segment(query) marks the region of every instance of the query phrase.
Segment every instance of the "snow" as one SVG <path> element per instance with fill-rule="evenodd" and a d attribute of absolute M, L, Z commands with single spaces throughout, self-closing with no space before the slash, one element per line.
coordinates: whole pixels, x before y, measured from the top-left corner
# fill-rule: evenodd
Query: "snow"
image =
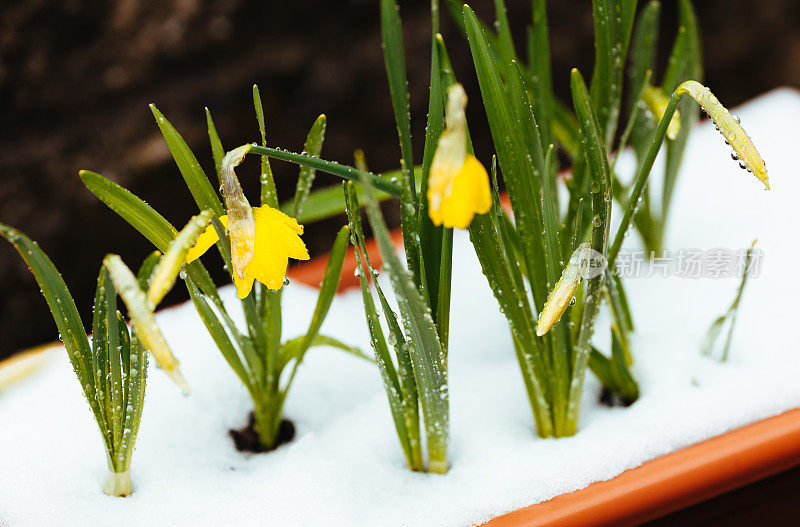
<path fill-rule="evenodd" d="M 578 435 L 558 440 L 537 438 L 507 327 L 481 274 L 465 233 L 456 233 L 450 356 L 451 470 L 446 476 L 411 473 L 406 469 L 377 368 L 365 361 L 325 347 L 310 351 L 286 403 L 286 415 L 296 423 L 297 439 L 273 453 L 247 456 L 236 452 L 226 432 L 244 425 L 250 406 L 248 396 L 213 345 L 191 304 L 160 312 L 157 319 L 193 390 L 185 397 L 161 371 L 151 367 L 141 429 L 132 464 L 134 495 L 112 499 L 101 492 L 107 468 L 99 435 L 62 348 L 54 348 L 38 373 L 0 392 L 0 524 L 13 526 L 66 525 L 468 525 L 614 476 L 645 461 L 731 429 L 800 405 L 800 366 L 793 331 L 797 309 L 790 303 L 798 297 L 795 198 L 800 191 L 795 156 L 799 137 L 791 123 L 800 121 L 800 93 L 786 89 L 772 92 L 736 110 L 767 163 L 773 191 L 768 192 L 729 158 L 729 149 L 707 119 L 692 135 L 677 188 L 666 247 L 745 249 L 755 237 L 763 253 L 760 276 L 751 280 L 743 299 L 729 363 L 722 364 L 699 353 L 699 344 L 711 321 L 729 306 L 739 279 L 640 278 L 626 281 L 638 331 L 634 341 L 635 373 L 641 384 L 642 398 L 630 408 L 606 408 L 597 403 L 599 384 L 588 375 Z M 370 349 L 358 290 L 337 296 L 322 332 Z M 314 306 L 315 291 L 294 283 L 285 292 L 285 336 L 303 332 Z M 225 299 L 235 306 L 234 291 L 226 289 Z M 600 332 L 599 345 L 607 347 L 606 333 Z M 618 166 L 632 166 L 628 156 Z"/>

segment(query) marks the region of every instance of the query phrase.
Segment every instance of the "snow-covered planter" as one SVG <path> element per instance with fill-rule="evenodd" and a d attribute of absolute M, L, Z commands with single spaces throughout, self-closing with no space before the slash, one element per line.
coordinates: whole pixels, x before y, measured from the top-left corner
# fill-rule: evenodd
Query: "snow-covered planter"
<path fill-rule="evenodd" d="M 451 400 L 450 470 L 445 476 L 409 472 L 392 425 L 385 394 L 373 363 L 321 347 L 306 358 L 284 407 L 296 427 L 296 439 L 267 454 L 238 453 L 227 433 L 244 425 L 252 404 L 247 392 L 221 356 L 190 303 L 157 313 L 157 321 L 193 392 L 184 397 L 165 375 L 151 372 L 136 451 L 132 496 L 113 500 L 99 492 L 105 473 L 100 439 L 63 348 L 58 346 L 0 369 L 0 523 L 11 525 L 161 524 L 178 525 L 478 525 L 495 518 L 490 525 L 547 524 L 631 524 L 663 514 L 797 464 L 800 441 L 800 363 L 792 331 L 795 314 L 787 301 L 800 293 L 793 277 L 799 252 L 794 242 L 794 197 L 800 190 L 800 181 L 794 178 L 797 135 L 789 124 L 800 120 L 800 93 L 778 89 L 744 106 L 738 112 L 770 164 L 773 192 L 753 192 L 753 180 L 732 174 L 726 148 L 710 122 L 698 126 L 689 141 L 665 246 L 673 253 L 682 249 L 746 248 L 756 236 L 762 253 L 757 276 L 750 281 L 741 306 L 730 358 L 725 364 L 699 353 L 704 333 L 735 291 L 738 278 L 690 279 L 642 262 L 642 279 L 628 279 L 629 300 L 638 307 L 634 370 L 642 394 L 632 407 L 609 407 L 599 402 L 600 384 L 587 376 L 577 435 L 566 439 L 537 439 L 509 334 L 465 233 L 455 234 L 449 392 Z M 293 283 L 285 289 L 283 329 L 286 334 L 302 334 L 313 311 L 324 262 L 314 261 L 289 273 Z M 321 332 L 369 349 L 360 291 L 348 288 L 335 298 Z M 222 297 L 240 324 L 234 289 L 227 288 Z M 354 261 L 347 257 L 342 282 L 354 286 Z M 632 172 L 632 159 L 624 155 L 618 166 L 623 174 Z M 36 367 L 33 373 L 11 382 L 16 372 Z"/>

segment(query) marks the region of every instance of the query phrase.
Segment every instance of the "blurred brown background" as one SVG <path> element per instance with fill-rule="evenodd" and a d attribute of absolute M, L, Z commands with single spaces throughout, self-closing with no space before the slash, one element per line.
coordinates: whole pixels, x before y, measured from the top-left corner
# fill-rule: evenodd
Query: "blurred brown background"
<path fill-rule="evenodd" d="M 349 164 L 354 148 L 363 147 L 374 170 L 395 168 L 399 157 L 380 46 L 376 0 L 303 0 L 298 2 L 231 0 L 204 3 L 199 0 L 120 1 L 32 0 L 0 3 L 0 221 L 19 228 L 38 241 L 64 275 L 87 324 L 98 266 L 105 252 L 117 252 L 133 267 L 152 249 L 144 239 L 85 190 L 76 175 L 83 167 L 107 175 L 147 200 L 178 226 L 196 211 L 146 106 L 153 101 L 179 129 L 204 165 L 210 167 L 203 107 L 211 110 L 226 148 L 255 139 L 257 132 L 250 95 L 251 84 L 259 83 L 264 101 L 270 143 L 300 151 L 307 130 L 319 112 L 328 114 L 328 132 L 322 156 Z M 697 0 L 696 5 L 703 34 L 706 81 L 726 104 L 735 105 L 779 85 L 800 85 L 800 5 L 792 0 Z M 18 255 L 4 242 L 0 244 L 0 359 L 17 350 L 56 339 L 55 327 L 37 287 Z M 550 1 L 553 66 L 557 89 L 566 99 L 569 67 L 577 66 L 590 75 L 593 53 L 590 1 Z M 428 1 L 402 1 L 416 147 L 424 134 L 429 55 Z M 464 42 L 445 13 L 442 28 L 460 78 L 477 101 L 477 92 Z M 308 227 L 306 237 L 312 253 L 325 252 L 341 219 Z M 662 65 L 675 33 L 675 6 L 673 0 L 663 0 L 661 52 Z M 530 15 L 528 1 L 507 0 L 514 31 L 521 40 Z M 280 188 L 286 196 L 292 191 L 297 168 L 275 163 Z M 488 145 L 488 132 L 480 124 L 480 105 L 472 104 L 475 144 Z M 492 2 L 481 0 L 472 5 L 484 19 L 493 20 Z M 255 192 L 255 172 L 247 184 L 247 166 L 242 171 L 247 192 Z M 186 296 L 179 286 L 169 299 L 175 303 Z M 334 179 L 319 175 L 318 184 L 331 184 Z"/>

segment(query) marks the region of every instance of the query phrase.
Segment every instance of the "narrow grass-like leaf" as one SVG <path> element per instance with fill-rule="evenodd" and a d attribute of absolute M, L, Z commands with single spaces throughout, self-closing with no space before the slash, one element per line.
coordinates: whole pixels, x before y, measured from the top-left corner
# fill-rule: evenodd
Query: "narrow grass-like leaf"
<path fill-rule="evenodd" d="M 116 309 L 116 296 L 108 299 L 109 304 L 106 313 L 106 318 L 108 345 L 108 355 L 107 376 L 104 380 L 107 397 L 106 411 L 115 445 L 120 445 L 122 437 L 123 412 L 122 373 L 122 361 L 120 356 L 123 344 L 120 333 L 119 320 Z"/>
<path fill-rule="evenodd" d="M 406 436 L 403 441 L 409 457 L 409 466 L 414 470 L 424 470 L 420 437 L 418 390 L 411 357 L 411 344 L 407 341 L 394 312 L 377 280 L 372 280 L 387 324 L 389 342 L 394 350 L 397 361 L 397 374 L 401 389 L 400 398 L 404 421 L 403 432 Z M 354 243 L 358 260 L 359 280 L 362 285 L 362 295 L 366 284 L 366 276 L 377 277 L 377 271 L 373 269 L 366 248 L 366 242 L 360 217 L 360 203 L 356 191 L 356 185 L 351 182 L 344 182 L 343 189 L 348 206 L 348 216 L 351 232 L 355 236 Z M 370 294 L 369 302 L 373 302 Z"/>
<path fill-rule="evenodd" d="M 446 373 L 443 369 L 444 354 L 438 338 L 438 333 L 429 312 L 429 308 L 408 273 L 403 267 L 396 253 L 384 219 L 369 187 L 366 188 L 366 210 L 375 237 L 397 298 L 405 331 L 412 348 L 410 353 L 419 394 L 419 398 L 425 422 L 429 457 L 429 471 L 443 473 L 448 470 L 447 455 L 447 445 L 449 433 L 449 402 Z"/>
<path fill-rule="evenodd" d="M 144 291 L 148 290 L 151 277 L 155 268 L 163 255 L 160 251 L 156 250 L 149 254 L 144 260 L 137 273 L 137 280 L 141 289 Z"/>
<path fill-rule="evenodd" d="M 431 301 L 432 315 L 435 322 L 439 321 L 439 301 L 440 286 L 445 285 L 449 290 L 449 282 L 443 285 L 439 279 L 448 280 L 448 275 L 442 276 L 440 265 L 447 264 L 446 257 L 443 261 L 442 247 L 445 228 L 434 226 L 429 216 L 429 205 L 427 197 L 428 183 L 432 161 L 437 148 L 439 139 L 444 129 L 444 109 L 446 101 L 446 93 L 442 88 L 440 51 L 436 40 L 442 36 L 437 34 L 432 40 L 431 49 L 431 74 L 428 113 L 422 167 L 421 195 L 419 213 L 420 249 L 425 267 L 426 285 Z M 449 294 L 441 301 L 449 304 Z M 435 0 L 431 5 L 437 5 Z"/>
<path fill-rule="evenodd" d="M 752 245 L 747 251 L 745 258 L 745 263 L 737 293 L 731 305 L 725 314 L 716 319 L 709 329 L 706 335 L 701 348 L 703 354 L 710 355 L 717 340 L 726 322 L 729 323 L 728 333 L 722 349 L 721 361 L 724 362 L 728 360 L 730 347 L 738 313 L 739 307 L 748 278 L 753 270 L 755 247 L 756 241 L 753 241 Z"/>
<path fill-rule="evenodd" d="M 381 30 L 386 71 L 400 144 L 402 158 L 407 169 L 414 167 L 411 142 L 410 115 L 409 94 L 403 43 L 402 26 L 397 3 L 393 0 L 381 0 L 380 9 Z M 414 197 L 412 201 L 416 205 L 414 185 L 410 185 L 410 189 Z"/>
<path fill-rule="evenodd" d="M 251 394 L 254 392 L 254 380 L 247 371 L 231 338 L 225 330 L 223 325 L 200 291 L 191 279 L 187 279 L 186 282 L 190 295 L 197 312 L 222 355 L 231 368 Z"/>
<path fill-rule="evenodd" d="M 644 158 L 638 165 L 633 188 L 624 210 L 617 232 L 608 251 L 607 258 L 608 267 L 613 270 L 616 258 L 636 210 L 636 206 L 645 189 L 653 164 L 666 135 L 668 126 L 681 98 L 682 94 L 673 93 Z"/>
<path fill-rule="evenodd" d="M 495 0 L 495 11 L 496 21 L 495 26 L 497 30 L 497 48 L 498 55 L 503 64 L 508 64 L 517 59 L 510 27 L 508 19 L 507 10 L 504 0 Z"/>
<path fill-rule="evenodd" d="M 220 200 L 191 150 L 177 131 L 172 125 L 155 106 L 151 104 L 150 108 L 162 133 L 170 151 L 188 188 L 200 210 L 210 209 L 218 216 L 224 215 L 224 210 Z"/>
<path fill-rule="evenodd" d="M 375 356 L 383 381 L 395 427 L 409 467 L 413 470 L 420 470 L 424 468 L 422 464 L 420 445 L 412 446 L 410 439 L 409 420 L 408 409 L 405 404 L 406 388 L 401 384 L 389 351 L 380 322 L 375 304 L 367 282 L 366 250 L 361 233 L 360 209 L 357 203 L 351 201 L 355 194 L 352 190 L 353 183 L 344 182 L 342 186 L 347 204 L 347 210 L 351 232 L 357 235 L 351 240 L 355 248 L 359 282 L 362 294 L 365 314 Z M 401 331 L 400 336 L 400 342 L 406 343 Z M 397 342 L 397 335 L 392 338 Z M 387 319 L 390 314 L 386 313 Z"/>
<path fill-rule="evenodd" d="M 595 37 L 595 67 L 591 82 L 592 105 L 596 110 L 598 121 L 603 132 L 604 143 L 607 148 L 611 147 L 616 130 L 622 92 L 622 74 L 636 6 L 636 0 L 592 0 Z"/>
<path fill-rule="evenodd" d="M 576 113 L 581 130 L 584 149 L 592 182 L 592 235 L 591 248 L 600 255 L 606 255 L 612 196 L 610 170 L 601 128 L 592 106 L 584 81 L 578 70 L 572 69 L 571 86 Z M 574 357 L 567 418 L 567 433 L 572 434 L 576 429 L 584 378 L 591 348 L 591 338 L 601 300 L 600 296 L 604 273 L 599 273 L 588 280 L 582 315 Z"/>
<path fill-rule="evenodd" d="M 316 347 L 331 347 L 372 363 L 375 363 L 375 359 L 363 352 L 360 348 L 349 345 L 333 337 L 321 334 L 317 334 L 313 339 L 308 349 Z M 283 343 L 280 355 L 277 362 L 277 369 L 282 370 L 290 361 L 298 356 L 304 344 L 305 335 L 287 341 Z"/>
<path fill-rule="evenodd" d="M 217 176 L 218 184 L 222 185 L 221 172 L 221 166 L 222 160 L 225 154 L 225 151 L 219 137 L 210 112 L 207 106 L 205 109 L 207 125 L 207 130 L 208 134 L 215 166 L 215 171 Z"/>
<path fill-rule="evenodd" d="M 197 239 L 205 230 L 213 214 L 209 209 L 193 217 L 170 244 L 168 249 L 160 259 L 157 266 L 153 270 L 152 274 L 148 282 L 147 299 L 153 310 L 173 286 L 179 272 L 185 261 L 188 251 L 194 246 Z"/>
<path fill-rule="evenodd" d="M 636 22 L 631 46 L 629 76 L 629 98 L 628 111 L 632 111 L 639 101 L 638 96 L 644 88 L 647 72 L 655 70 L 656 47 L 658 36 L 658 29 L 660 17 L 661 5 L 660 0 L 651 0 L 642 10 Z"/>
<path fill-rule="evenodd" d="M 95 382 L 92 366 L 92 354 L 85 330 L 73 299 L 61 276 L 47 255 L 23 233 L 0 222 L 0 235 L 12 244 L 25 261 L 35 278 L 52 314 L 70 361 L 80 382 L 85 395 L 96 413 L 96 404 L 93 400 L 91 388 Z"/>
<path fill-rule="evenodd" d="M 512 108 L 528 105 L 527 98 L 521 100 L 521 89 L 516 90 L 514 100 L 510 100 L 503 85 L 497 63 L 478 21 L 471 9 L 465 5 L 464 15 L 470 47 L 499 162 L 504 176 L 506 187 L 514 212 L 515 221 L 525 256 L 525 261 L 533 290 L 535 303 L 538 309 L 544 302 L 546 280 L 543 252 L 541 205 L 538 177 L 534 170 L 528 146 L 521 137 L 519 120 L 523 113 L 517 110 L 517 116 Z"/>
<path fill-rule="evenodd" d="M 305 202 L 308 198 L 310 191 L 316 172 L 314 168 L 301 164 L 299 176 L 293 200 L 293 210 L 291 216 L 297 218 L 301 216 Z M 326 118 L 324 114 L 318 117 L 312 126 L 308 134 L 303 150 L 305 154 L 314 157 L 320 156 L 326 128 Z"/>
<path fill-rule="evenodd" d="M 129 430 L 129 433 L 124 432 L 121 450 L 121 456 L 128 461 L 122 468 L 126 471 L 130 470 L 130 463 L 135 443 L 139 430 L 143 408 L 147 374 L 148 358 L 145 350 L 134 334 L 129 338 L 129 368 L 126 373 L 126 398 L 124 431 Z M 126 324 L 120 324 L 121 331 L 127 332 Z"/>
<path fill-rule="evenodd" d="M 371 185 L 396 197 L 401 197 L 403 191 L 401 186 L 394 182 L 372 173 L 361 171 L 355 168 L 325 160 L 274 148 L 262 147 L 253 142 L 250 153 L 268 156 L 268 157 L 311 167 L 323 172 L 331 174 L 347 180 L 359 182 L 365 179 L 369 181 Z"/>
<path fill-rule="evenodd" d="M 326 317 L 337 290 L 350 237 L 350 230 L 348 226 L 343 226 L 339 231 L 334 241 L 323 276 L 317 301 L 308 329 L 304 337 L 288 382 L 284 391 L 287 391 L 306 352 L 313 343 Z"/>
<path fill-rule="evenodd" d="M 403 44 L 402 26 L 398 6 L 395 0 L 381 0 L 380 8 L 381 30 L 386 71 L 400 144 L 402 158 L 401 165 L 402 182 L 401 211 L 401 222 L 407 263 L 415 284 L 422 292 L 427 292 L 427 283 L 420 245 L 420 237 L 418 215 L 419 206 L 413 172 L 413 157 L 411 140 L 409 95 Z"/>
<path fill-rule="evenodd" d="M 274 208 L 278 207 L 278 197 L 273 173 L 267 156 L 262 155 L 261 159 L 260 186 L 260 198 L 262 205 L 267 205 Z M 266 147 L 266 138 L 265 123 L 263 107 L 258 86 L 254 84 L 252 88 L 253 101 L 261 139 L 261 145 Z"/>
<path fill-rule="evenodd" d="M 548 145 L 554 143 L 552 126 L 549 124 L 553 122 L 553 105 L 554 97 L 552 89 L 549 34 L 546 5 L 546 0 L 532 0 L 532 25 L 528 33 L 528 58 L 530 70 L 531 86 L 533 97 L 533 108 L 536 119 L 540 126 L 540 130 L 543 145 Z"/>
<path fill-rule="evenodd" d="M 703 72 L 702 55 L 697 19 L 690 0 L 679 0 L 679 31 L 662 85 L 665 92 L 670 93 L 682 82 L 689 79 L 701 81 Z M 680 117 L 680 130 L 676 139 L 668 142 L 661 207 L 661 238 L 666 224 L 677 177 L 690 132 L 698 119 L 699 107 L 695 101 L 686 101 L 681 104 Z"/>
<path fill-rule="evenodd" d="M 178 368 L 178 362 L 172 354 L 157 324 L 153 313 L 149 306 L 146 295 L 140 288 L 137 279 L 130 270 L 122 261 L 120 257 L 112 254 L 105 257 L 103 264 L 108 270 L 111 278 L 128 309 L 128 313 L 132 321 L 138 337 L 147 349 L 152 353 L 159 365 L 179 387 L 188 393 L 189 389 Z"/>
<path fill-rule="evenodd" d="M 330 218 L 345 213 L 345 202 L 340 185 L 336 184 L 311 191 L 306 201 L 301 214 L 297 219 L 301 224 L 307 224 Z M 383 201 L 397 197 L 392 194 L 376 189 L 375 193 L 378 200 Z M 390 181 L 400 176 L 400 170 L 383 173 L 380 177 Z M 292 200 L 288 200 L 280 205 L 282 212 L 290 214 L 293 206 Z M 416 181 L 422 181 L 422 167 L 418 165 L 415 169 Z M 363 199 L 363 189 L 357 186 L 356 191 Z"/>
<path fill-rule="evenodd" d="M 96 407 L 99 411 L 94 412 L 111 462 L 113 462 L 114 439 L 113 424 L 107 415 L 105 410 L 112 407 L 112 392 L 107 385 L 110 377 L 109 366 L 109 353 L 116 352 L 116 349 L 112 350 L 109 345 L 109 328 L 108 319 L 110 306 L 113 306 L 112 316 L 116 319 L 116 291 L 105 268 L 101 268 L 97 281 L 94 303 L 92 330 L 92 367 L 93 381 L 91 385 L 91 399 L 94 399 L 93 412 Z"/>
<path fill-rule="evenodd" d="M 92 193 L 145 237 L 161 252 L 167 252 L 170 243 L 178 235 L 178 231 L 162 216 L 145 202 L 129 191 L 106 178 L 93 172 L 83 170 L 79 174 L 84 184 Z M 207 271 L 198 259 L 186 266 L 187 273 L 195 282 L 205 294 L 214 300 L 215 304 L 221 306 L 222 302 L 218 294 L 215 286 Z"/>

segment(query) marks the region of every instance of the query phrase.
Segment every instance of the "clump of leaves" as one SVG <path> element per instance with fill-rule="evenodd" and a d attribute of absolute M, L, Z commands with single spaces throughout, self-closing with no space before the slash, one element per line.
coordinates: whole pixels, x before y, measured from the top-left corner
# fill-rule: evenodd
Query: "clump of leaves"
<path fill-rule="evenodd" d="M 253 402 L 255 429 L 264 448 L 271 449 L 276 445 L 286 397 L 307 351 L 314 346 L 331 346 L 364 358 L 361 351 L 319 332 L 336 292 L 349 239 L 349 229 L 345 225 L 339 232 L 333 244 L 315 308 L 306 334 L 282 341 L 282 294 L 283 276 L 271 289 L 259 282 L 240 299 L 246 322 L 244 330 L 237 327 L 204 265 L 196 258 L 187 264 L 183 278 L 195 308 L 219 350 L 248 392 Z M 152 105 L 152 112 L 188 188 L 198 207 L 212 211 L 212 230 L 204 235 L 213 239 L 207 246 L 215 244 L 233 283 L 247 275 L 252 285 L 253 277 L 246 273 L 238 275 L 240 262 L 232 262 L 231 232 L 221 223 L 220 218 L 227 220 L 231 208 L 226 208 L 192 152 L 175 127 Z M 162 251 L 175 236 L 177 232 L 164 217 L 135 195 L 99 174 L 82 170 L 80 177 L 87 188 Z M 262 210 L 281 225 L 291 225 L 301 233 L 303 228 L 293 221 L 303 213 L 316 170 L 312 167 L 302 167 L 293 199 L 279 208 L 274 178 L 267 156 L 262 156 L 259 182 Z M 226 155 L 210 114 L 206 108 L 208 132 L 220 191 L 240 186 L 232 168 L 239 163 L 249 148 Z M 313 124 L 304 147 L 309 156 L 318 156 L 321 150 L 327 121 L 323 114 Z M 253 86 L 253 100 L 262 141 L 266 141 L 264 118 L 258 87 Z M 241 210 L 251 208 L 245 201 L 239 204 Z"/>
<path fill-rule="evenodd" d="M 148 257 L 136 277 L 117 255 L 108 255 L 104 260 L 97 282 L 92 325 L 93 333 L 90 345 L 73 299 L 60 274 L 45 253 L 24 234 L 0 223 L 0 234 L 14 245 L 33 273 L 48 304 L 73 367 L 102 435 L 109 471 L 104 493 L 114 496 L 127 496 L 132 492 L 131 475 L 131 459 L 141 420 L 147 375 L 147 350 L 152 353 L 160 366 L 184 391 L 188 388 L 154 318 L 153 311 L 165 294 L 172 288 L 187 252 L 212 217 L 210 212 L 203 212 L 192 219 L 167 248 L 165 254 L 155 253 Z M 125 302 L 132 325 L 130 331 L 123 316 L 117 309 L 117 295 Z"/>

